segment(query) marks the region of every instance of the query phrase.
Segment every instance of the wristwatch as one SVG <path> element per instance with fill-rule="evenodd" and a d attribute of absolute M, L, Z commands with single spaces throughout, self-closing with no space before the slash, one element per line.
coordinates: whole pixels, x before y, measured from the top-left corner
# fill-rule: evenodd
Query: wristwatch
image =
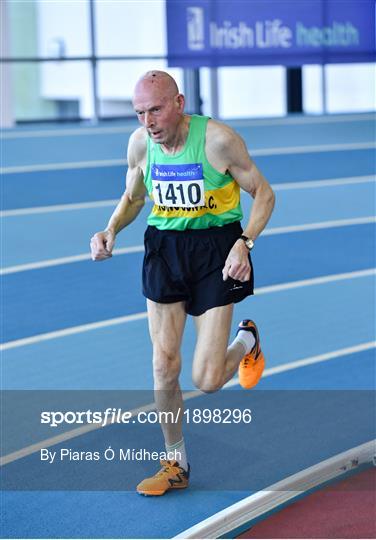
<path fill-rule="evenodd" d="M 252 239 L 244 235 L 241 235 L 240 237 L 244 242 L 245 245 L 250 252 L 253 249 L 254 245 L 254 243 Z"/>

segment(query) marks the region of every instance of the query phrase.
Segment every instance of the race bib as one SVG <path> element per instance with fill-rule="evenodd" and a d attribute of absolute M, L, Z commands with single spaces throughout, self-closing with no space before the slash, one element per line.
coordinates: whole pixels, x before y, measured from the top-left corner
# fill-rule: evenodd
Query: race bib
<path fill-rule="evenodd" d="M 194 164 L 178 164 L 174 165 L 170 164 L 152 164 L 151 169 L 151 174 L 154 203 L 159 206 L 187 208 L 185 207 L 199 207 L 205 205 L 204 181 L 203 176 L 203 168 L 202 163 Z"/>

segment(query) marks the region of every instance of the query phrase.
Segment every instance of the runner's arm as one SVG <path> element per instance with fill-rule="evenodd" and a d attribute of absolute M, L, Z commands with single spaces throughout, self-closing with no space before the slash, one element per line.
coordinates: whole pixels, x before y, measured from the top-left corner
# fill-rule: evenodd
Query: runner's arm
<path fill-rule="evenodd" d="M 266 225 L 274 208 L 275 196 L 269 184 L 249 156 L 245 143 L 240 136 L 227 126 L 222 125 L 217 128 L 218 133 L 216 150 L 224 161 L 227 170 L 243 190 L 249 193 L 254 199 L 248 222 L 242 234 L 255 241 Z M 223 269 L 223 279 L 225 280 L 229 277 L 241 281 L 249 281 L 251 269 L 248 258 L 249 252 L 243 240 L 239 239 L 235 243 L 228 256 Z"/>
<path fill-rule="evenodd" d="M 143 180 L 143 173 L 141 164 L 145 157 L 146 147 L 146 142 L 143 140 L 141 130 L 138 130 L 131 136 L 128 147 L 128 169 L 126 177 L 126 189 L 111 217 L 105 230 L 110 230 L 115 235 L 132 222 L 137 216 L 145 204 L 146 189 Z"/>
<path fill-rule="evenodd" d="M 273 210 L 275 202 L 275 195 L 270 185 L 250 157 L 243 139 L 232 131 L 228 136 L 229 140 L 226 145 L 228 156 L 228 169 L 230 173 L 243 190 L 249 193 L 254 199 L 248 223 L 244 229 L 243 234 L 253 240 L 257 238 L 264 228 L 269 220 Z"/>
<path fill-rule="evenodd" d="M 116 235 L 120 231 L 134 220 L 140 212 L 144 205 L 146 192 L 143 180 L 143 176 L 142 163 L 144 162 L 146 154 L 146 142 L 142 128 L 135 131 L 130 138 L 128 148 L 128 169 L 126 177 L 126 189 L 111 217 L 105 230 L 97 233 L 92 237 L 90 245 L 93 260 L 103 260 L 111 257 Z"/>

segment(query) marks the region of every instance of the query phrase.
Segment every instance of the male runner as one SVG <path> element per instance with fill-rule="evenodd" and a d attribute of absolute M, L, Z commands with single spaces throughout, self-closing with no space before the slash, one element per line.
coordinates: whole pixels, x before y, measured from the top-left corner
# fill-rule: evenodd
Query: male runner
<path fill-rule="evenodd" d="M 253 293 L 253 277 L 250 254 L 255 240 L 267 224 L 274 206 L 274 193 L 249 156 L 243 140 L 228 126 L 205 117 L 184 114 L 184 96 L 180 94 L 175 80 L 163 71 L 149 71 L 136 83 L 133 99 L 133 105 L 142 127 L 135 130 L 129 139 L 126 189 L 105 230 L 95 234 L 91 240 L 92 259 L 98 261 L 111 257 L 116 234 L 134 220 L 142 208 L 147 192 L 154 202 L 145 236 L 145 252 L 143 268 L 143 292 L 147 299 L 149 329 L 153 347 L 153 368 L 156 405 L 159 411 L 183 411 L 183 406 L 179 378 L 181 366 L 180 347 L 187 314 L 194 316 L 197 330 L 197 339 L 193 361 L 192 377 L 196 386 L 204 392 L 213 392 L 221 388 L 239 370 L 240 384 L 246 388 L 254 387 L 262 375 L 264 360 L 255 323 L 249 320 L 241 321 L 235 340 L 228 346 L 234 304 Z M 168 489 L 188 487 L 189 472 L 181 422 L 161 424 L 167 452 L 180 456 L 179 461 L 161 461 L 162 468 L 156 475 L 141 482 L 136 489 L 143 495 L 163 495 Z M 250 218 L 245 228 L 241 229 L 240 187 L 254 198 Z"/>

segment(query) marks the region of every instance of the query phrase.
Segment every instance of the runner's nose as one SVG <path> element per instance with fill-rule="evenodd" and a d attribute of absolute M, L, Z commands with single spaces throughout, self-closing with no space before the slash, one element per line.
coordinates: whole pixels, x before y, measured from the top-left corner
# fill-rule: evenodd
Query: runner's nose
<path fill-rule="evenodd" d="M 146 128 L 152 128 L 154 125 L 153 117 L 151 113 L 147 112 L 145 112 L 145 115 L 144 120 Z"/>

